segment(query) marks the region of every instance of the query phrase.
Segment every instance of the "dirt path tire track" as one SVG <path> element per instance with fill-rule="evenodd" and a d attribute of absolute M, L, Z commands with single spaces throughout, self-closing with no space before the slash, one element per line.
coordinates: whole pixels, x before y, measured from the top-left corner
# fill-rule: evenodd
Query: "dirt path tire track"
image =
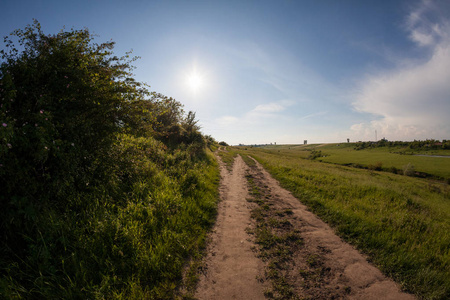
<path fill-rule="evenodd" d="M 413 295 L 402 292 L 398 284 L 383 275 L 379 269 L 369 263 L 364 256 L 347 243 L 341 240 L 328 225 L 308 210 L 306 206 L 304 205 L 288 191 L 281 187 L 277 180 L 274 179 L 259 163 L 255 161 L 256 167 L 253 171 L 255 176 L 260 176 L 260 183 L 268 189 L 271 195 L 278 204 L 280 209 L 290 208 L 293 213 L 291 220 L 300 231 L 305 245 L 304 253 L 314 254 L 321 257 L 324 269 L 330 270 L 326 281 L 322 283 L 321 287 L 322 291 L 343 287 L 349 291 L 348 295 L 339 295 L 346 299 L 370 299 L 377 300 L 381 299 L 404 300 L 416 299 Z M 327 295 L 322 295 L 310 299 L 330 299 L 331 294 Z M 299 258 L 296 265 L 301 265 L 301 261 L 305 258 Z M 300 296 L 308 296 L 308 294 Z"/>
<path fill-rule="evenodd" d="M 204 300 L 217 299 L 265 299 L 262 284 L 256 280 L 263 268 L 263 264 L 255 255 L 250 248 L 254 246 L 245 230 L 251 224 L 250 213 L 250 205 L 246 200 L 248 193 L 245 177 L 246 165 L 240 156 L 235 159 L 231 174 L 219 157 L 221 172 L 220 197 L 221 201 L 218 208 L 218 217 L 212 235 L 212 241 L 208 248 L 208 253 L 205 261 L 206 267 L 206 273 L 201 277 L 195 297 Z"/>
<path fill-rule="evenodd" d="M 314 254 L 321 258 L 321 268 L 329 270 L 320 283 L 314 282 L 307 282 L 300 276 L 290 276 L 299 299 L 382 299 L 403 300 L 416 299 L 412 295 L 401 292 L 398 285 L 386 277 L 375 267 L 370 264 L 359 252 L 336 236 L 331 228 L 312 213 L 289 192 L 281 187 L 277 181 L 258 163 L 250 169 L 239 155 L 235 160 L 231 174 L 220 161 L 221 174 L 220 199 L 217 222 L 213 230 L 212 238 L 205 261 L 206 271 L 201 277 L 195 297 L 199 299 L 265 299 L 263 291 L 267 288 L 268 282 L 263 283 L 256 278 L 264 278 L 264 264 L 251 249 L 255 245 L 245 229 L 255 225 L 250 216 L 250 212 L 254 204 L 247 202 L 248 192 L 245 174 L 250 172 L 258 181 L 260 186 L 267 192 L 266 196 L 273 204 L 273 209 L 289 209 L 293 212 L 289 221 L 299 230 L 304 241 L 304 248 L 300 253 L 293 256 L 293 269 L 291 273 L 299 273 L 296 269 L 304 265 L 306 255 Z"/>

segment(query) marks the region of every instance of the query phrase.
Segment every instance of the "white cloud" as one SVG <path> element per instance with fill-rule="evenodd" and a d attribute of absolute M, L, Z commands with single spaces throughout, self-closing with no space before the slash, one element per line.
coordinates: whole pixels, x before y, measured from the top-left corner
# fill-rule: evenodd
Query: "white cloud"
<path fill-rule="evenodd" d="M 315 117 L 326 115 L 329 112 L 325 111 L 320 111 L 320 112 L 309 114 L 300 118 L 300 120 L 303 120 Z"/>
<path fill-rule="evenodd" d="M 271 113 L 279 112 L 284 110 L 286 108 L 281 105 L 277 103 L 270 103 L 266 104 L 261 104 L 256 106 L 255 109 L 253 109 L 254 112 Z"/>
<path fill-rule="evenodd" d="M 288 107 L 295 105 L 295 101 L 285 100 L 259 104 L 252 109 L 238 116 L 232 115 L 228 115 L 217 118 L 209 125 L 209 128 L 214 128 L 222 133 L 220 138 L 227 141 L 232 144 L 245 143 L 267 143 L 275 141 L 282 142 L 286 142 L 287 136 L 293 136 L 284 128 L 292 128 L 289 125 L 292 119 L 286 112 Z M 283 132 L 283 139 L 280 137 Z"/>
<path fill-rule="evenodd" d="M 449 21 L 444 17 L 445 13 L 443 14 L 448 8 L 444 2 L 441 7 L 437 6 L 436 2 L 425 0 L 421 2 L 420 6 L 410 13 L 407 19 L 407 28 L 410 32 L 409 38 L 420 46 L 435 46 L 436 44 L 441 42 L 448 43 L 449 39 Z"/>
<path fill-rule="evenodd" d="M 358 111 L 376 115 L 378 119 L 368 123 L 353 125 L 351 129 L 355 135 L 360 135 L 362 139 L 373 137 L 374 129 L 379 131 L 378 137 L 385 137 L 389 139 L 400 139 L 405 140 L 431 138 L 436 138 L 440 139 L 449 138 L 450 132 L 450 34 L 450 27 L 448 21 L 437 15 L 438 9 L 425 0 L 418 9 L 411 13 L 408 19 L 408 28 L 410 32 L 410 37 L 419 47 L 428 46 L 431 52 L 430 58 L 422 63 L 369 77 L 363 82 L 360 92 L 353 104 L 354 108 Z"/>
<path fill-rule="evenodd" d="M 239 119 L 233 116 L 222 116 L 216 120 L 216 123 L 221 126 L 228 126 L 233 125 L 239 122 Z"/>
<path fill-rule="evenodd" d="M 419 30 L 414 30 L 411 34 L 411 39 L 416 42 L 420 45 L 424 46 L 431 45 L 434 43 L 434 39 L 432 35 L 423 32 L 417 31 Z"/>
<path fill-rule="evenodd" d="M 216 124 L 220 126 L 228 126 L 232 125 L 239 126 L 259 123 L 263 122 L 267 122 L 267 119 L 274 118 L 278 118 L 282 116 L 280 113 L 286 109 L 286 108 L 295 104 L 295 102 L 287 100 L 283 100 L 283 101 L 261 104 L 258 105 L 253 109 L 245 113 L 241 117 L 231 116 L 223 116 L 216 119 Z"/>
<path fill-rule="evenodd" d="M 282 118 L 286 119 L 287 116 L 283 113 L 288 107 L 295 105 L 295 101 L 285 100 L 280 101 L 262 104 L 257 105 L 255 108 L 248 112 L 243 116 L 243 121 L 247 123 L 251 123 L 255 124 L 263 122 L 266 123 L 268 119 L 277 119 L 279 124 L 279 119 Z"/>

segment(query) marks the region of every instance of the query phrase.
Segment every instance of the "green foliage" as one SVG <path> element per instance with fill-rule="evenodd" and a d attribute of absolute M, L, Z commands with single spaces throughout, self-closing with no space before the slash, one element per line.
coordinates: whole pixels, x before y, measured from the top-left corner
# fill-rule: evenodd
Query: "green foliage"
<path fill-rule="evenodd" d="M 312 150 L 308 156 L 308 159 L 313 160 L 317 158 L 323 157 L 322 151 L 318 150 L 319 151 L 315 150 Z"/>
<path fill-rule="evenodd" d="M 208 148 L 209 149 L 214 152 L 215 151 L 218 149 L 218 144 L 216 140 L 211 136 L 209 135 L 205 135 L 204 138 L 205 143 Z"/>
<path fill-rule="evenodd" d="M 427 150 L 450 149 L 450 141 L 444 140 L 441 142 L 438 140 L 433 139 L 419 140 L 414 140 L 413 142 L 395 141 L 389 141 L 384 138 L 376 142 L 369 142 L 371 141 L 363 142 L 359 142 L 355 144 L 354 150 L 360 150 L 369 148 L 388 147 L 408 147 L 409 149 L 420 150 Z"/>
<path fill-rule="evenodd" d="M 217 163 L 205 146 L 213 147 L 216 141 L 201 134 L 193 112 L 185 114 L 180 103 L 164 95 L 148 92 L 146 86 L 135 81 L 131 74 L 133 58 L 112 56 L 113 42 L 96 44 L 88 30 L 73 30 L 45 36 L 38 22 L 5 38 L 6 48 L 1 51 L 0 80 L 0 178 L 1 182 L 0 205 L 0 294 L 6 298 L 109 298 L 140 299 L 144 298 L 167 299 L 173 298 L 186 259 L 204 245 L 205 234 L 215 215 L 219 176 Z"/>
<path fill-rule="evenodd" d="M 0 69 L 0 91 L 2 123 L 6 125 L 0 136 L 2 144 L 0 155 L 3 165 L 0 172 L 0 177 L 8 179 L 6 194 L 14 193 L 18 197 L 24 197 L 39 205 L 44 201 L 51 201 L 53 205 L 66 205 L 67 198 L 75 192 L 72 188 L 79 190 L 105 181 L 112 163 L 105 153 L 114 142 L 116 134 L 122 130 L 125 116 L 128 112 L 127 103 L 138 94 L 145 93 L 130 77 L 128 62 L 111 56 L 114 43 L 92 44 L 92 38 L 87 29 L 79 31 L 61 32 L 56 35 L 44 35 L 38 23 L 23 30 L 17 30 L 12 34 L 18 38 L 18 48 L 24 48 L 21 53 L 14 47 L 12 41 L 8 41 L 9 52 L 2 50 L 2 63 Z M 8 205 L 8 201 L 2 198 L 1 205 Z M 53 195 L 59 196 L 57 200 Z"/>
<path fill-rule="evenodd" d="M 237 156 L 237 152 L 234 149 L 230 147 L 226 147 L 225 149 L 219 149 L 219 151 L 217 152 L 223 163 L 225 163 L 226 166 L 229 171 L 231 171 L 233 167 L 235 157 Z"/>

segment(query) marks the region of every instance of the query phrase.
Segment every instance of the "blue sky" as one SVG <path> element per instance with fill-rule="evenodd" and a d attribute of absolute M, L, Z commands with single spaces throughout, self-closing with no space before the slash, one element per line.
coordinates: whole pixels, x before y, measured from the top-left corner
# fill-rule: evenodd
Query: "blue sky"
<path fill-rule="evenodd" d="M 203 132 L 231 144 L 277 143 L 282 144 L 302 143 L 306 139 L 309 143 L 374 140 L 376 130 L 378 139 L 384 137 L 389 140 L 450 139 L 450 1 L 344 1 L 300 1 L 290 0 L 268 1 L 143 1 L 83 1 L 17 1 L 3 0 L 0 12 L 0 35 L 5 36 L 15 29 L 24 27 L 37 18 L 45 33 L 57 33 L 64 27 L 79 29 L 86 27 L 97 35 L 96 42 L 113 40 L 117 43 L 114 52 L 118 56 L 132 49 L 134 55 L 142 57 L 135 64 L 136 80 L 150 84 L 152 90 L 171 96 L 184 104 L 186 110 L 195 111 Z"/>

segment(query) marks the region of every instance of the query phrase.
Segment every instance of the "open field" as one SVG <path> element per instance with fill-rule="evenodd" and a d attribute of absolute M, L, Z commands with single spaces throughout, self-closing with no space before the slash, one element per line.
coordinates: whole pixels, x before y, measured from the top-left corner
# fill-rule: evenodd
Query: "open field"
<path fill-rule="evenodd" d="M 299 157 L 306 158 L 311 155 L 311 151 L 320 151 L 320 156 L 315 159 L 326 162 L 344 165 L 351 165 L 361 167 L 369 167 L 381 169 L 391 172 L 395 171 L 402 174 L 404 168 L 409 164 L 414 166 L 415 171 L 427 174 L 437 178 L 446 180 L 450 179 L 450 150 L 413 150 L 403 147 L 383 147 L 358 150 L 354 149 L 357 144 L 353 143 L 343 143 L 339 144 L 322 144 L 300 145 L 289 145 L 273 146 L 263 147 L 267 150 L 279 151 L 279 153 L 290 157 Z M 430 155 L 428 156 L 420 156 L 422 155 Z"/>
<path fill-rule="evenodd" d="M 369 259 L 386 274 L 398 282 L 407 290 L 424 299 L 450 299 L 450 186 L 446 183 L 396 174 L 323 163 L 317 161 L 304 159 L 308 154 L 307 148 L 318 147 L 309 145 L 303 148 L 290 146 L 274 147 L 270 149 L 248 148 L 240 148 L 239 152 L 243 155 L 250 155 L 258 160 L 276 179 L 321 218 L 332 226 L 341 237 L 368 255 Z M 323 152 L 331 152 L 332 148 L 323 145 Z"/>

